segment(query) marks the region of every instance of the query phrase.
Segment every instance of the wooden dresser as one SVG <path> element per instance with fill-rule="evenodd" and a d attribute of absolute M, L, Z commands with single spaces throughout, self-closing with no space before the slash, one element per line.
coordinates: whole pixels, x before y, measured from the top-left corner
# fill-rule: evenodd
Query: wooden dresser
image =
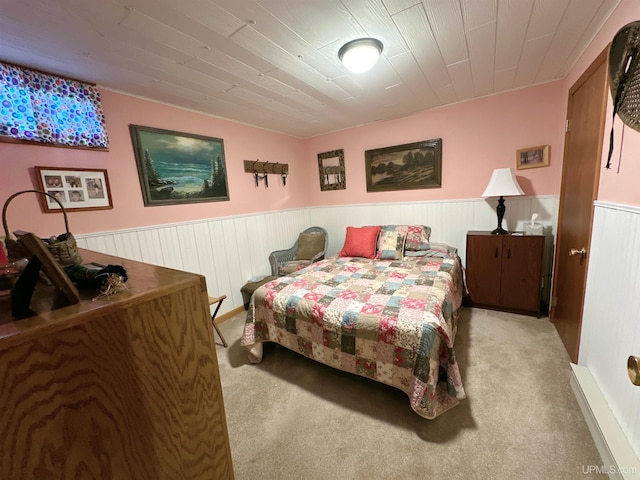
<path fill-rule="evenodd" d="M 13 322 L 9 297 L 0 298 L 0 476 L 4 480 L 51 479 L 172 479 L 233 479 L 233 470 L 215 344 L 204 276 L 197 275 L 82 250 L 83 261 L 122 265 L 128 272 L 127 291 L 95 301 L 96 291 L 81 292 L 82 302 L 54 310 L 52 289 L 39 285 L 30 306 L 39 315 Z"/>

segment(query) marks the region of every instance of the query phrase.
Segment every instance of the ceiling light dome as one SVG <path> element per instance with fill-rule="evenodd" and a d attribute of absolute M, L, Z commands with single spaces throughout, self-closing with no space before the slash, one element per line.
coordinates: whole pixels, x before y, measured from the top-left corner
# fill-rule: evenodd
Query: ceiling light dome
<path fill-rule="evenodd" d="M 342 46 L 338 52 L 338 56 L 347 69 L 354 73 L 363 73 L 369 71 L 376 63 L 383 49 L 383 44 L 378 40 L 374 38 L 360 38 L 349 42 Z"/>

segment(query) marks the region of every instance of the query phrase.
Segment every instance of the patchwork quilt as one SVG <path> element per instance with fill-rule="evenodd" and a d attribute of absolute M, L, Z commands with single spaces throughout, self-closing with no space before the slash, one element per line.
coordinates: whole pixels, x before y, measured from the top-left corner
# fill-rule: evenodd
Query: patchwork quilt
<path fill-rule="evenodd" d="M 367 259 L 356 257 L 336 257 L 317 262 L 288 276 L 280 277 L 258 288 L 252 297 L 241 342 L 248 351 L 250 360 L 255 363 L 262 361 L 262 341 L 274 342 L 327 365 L 396 387 L 408 394 L 412 410 L 422 417 L 432 419 L 456 405 L 465 395 L 454 350 L 458 311 L 464 292 L 462 270 L 456 250 L 450 247 L 430 249 L 423 257 L 405 257 L 400 260 Z"/>

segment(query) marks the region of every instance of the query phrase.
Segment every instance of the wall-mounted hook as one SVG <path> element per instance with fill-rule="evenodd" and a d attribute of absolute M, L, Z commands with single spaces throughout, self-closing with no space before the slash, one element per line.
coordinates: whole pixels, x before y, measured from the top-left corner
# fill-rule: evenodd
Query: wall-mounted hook
<path fill-rule="evenodd" d="M 268 176 L 267 172 L 268 172 L 267 168 L 267 164 L 270 162 L 266 161 L 263 167 L 264 172 L 263 177 L 263 178 L 265 182 L 265 188 L 268 188 Z"/>
<path fill-rule="evenodd" d="M 274 172 L 278 172 L 279 171 L 282 179 L 283 185 L 284 186 L 286 186 L 286 181 L 287 173 L 286 166 L 288 169 L 288 165 L 284 165 L 279 169 L 277 168 L 280 164 L 276 162 L 273 167 L 274 168 Z"/>
<path fill-rule="evenodd" d="M 257 188 L 259 183 L 260 177 L 256 169 L 256 166 L 259 160 L 257 160 L 253 163 L 252 168 L 255 181 L 255 187 Z"/>
<path fill-rule="evenodd" d="M 244 172 L 253 174 L 257 188 L 260 180 L 265 180 L 265 187 L 268 188 L 268 174 L 278 174 L 282 176 L 283 181 L 283 185 L 286 185 L 286 177 L 288 173 L 288 164 L 273 163 L 267 162 L 262 162 L 258 160 L 244 160 Z"/>

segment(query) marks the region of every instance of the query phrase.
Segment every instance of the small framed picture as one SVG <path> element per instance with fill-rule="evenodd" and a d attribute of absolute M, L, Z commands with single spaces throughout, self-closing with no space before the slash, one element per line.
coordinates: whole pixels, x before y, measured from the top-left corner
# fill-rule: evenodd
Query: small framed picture
<path fill-rule="evenodd" d="M 321 191 L 346 189 L 345 167 L 344 158 L 344 150 L 342 149 L 317 154 L 319 165 L 320 183 Z"/>
<path fill-rule="evenodd" d="M 549 145 L 543 145 L 534 147 L 517 150 L 516 163 L 518 169 L 525 169 L 549 166 Z"/>
<path fill-rule="evenodd" d="M 90 210 L 113 209 L 107 171 L 102 169 L 58 168 L 35 166 L 36 174 L 40 190 L 49 194 L 59 201 L 66 210 Z M 47 197 L 43 201 L 44 212 L 51 213 L 62 209 L 54 198 Z"/>

